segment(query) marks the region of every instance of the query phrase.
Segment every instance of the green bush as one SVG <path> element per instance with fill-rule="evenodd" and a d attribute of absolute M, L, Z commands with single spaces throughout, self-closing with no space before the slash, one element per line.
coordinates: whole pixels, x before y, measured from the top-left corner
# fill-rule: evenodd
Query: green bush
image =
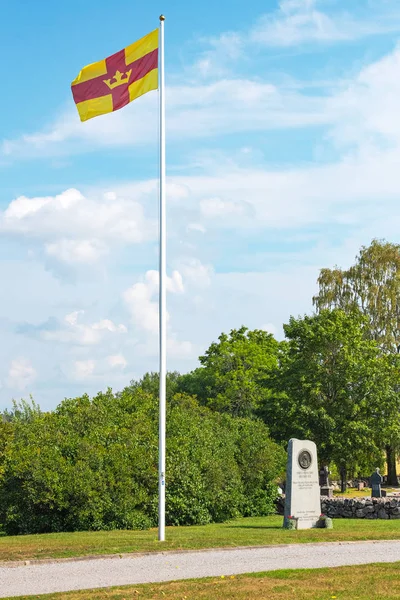
<path fill-rule="evenodd" d="M 130 387 L 115 395 L 110 390 L 91 399 L 87 396 L 66 400 L 52 413 L 33 411 L 29 419 L 15 418 L 13 422 L 13 436 L 8 439 L 7 452 L 3 455 L 0 483 L 0 524 L 8 534 L 110 529 L 141 529 L 156 525 L 158 498 L 158 402 L 154 395 L 137 388 Z M 212 412 L 187 395 L 175 394 L 168 404 L 167 425 L 167 463 L 166 516 L 168 525 L 200 524 L 225 520 L 240 515 L 261 515 L 272 511 L 276 487 L 274 483 L 284 467 L 284 457 L 280 448 L 270 440 L 264 424 L 256 420 L 238 419 Z"/>

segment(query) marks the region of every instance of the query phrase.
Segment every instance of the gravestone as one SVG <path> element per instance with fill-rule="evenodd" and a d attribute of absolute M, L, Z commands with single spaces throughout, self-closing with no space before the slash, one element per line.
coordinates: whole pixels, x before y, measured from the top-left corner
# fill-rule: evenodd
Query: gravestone
<path fill-rule="evenodd" d="M 383 479 L 379 472 L 379 468 L 376 468 L 376 471 L 371 475 L 370 479 L 370 483 L 372 490 L 372 497 L 374 498 L 378 498 L 382 497 L 381 486 Z"/>
<path fill-rule="evenodd" d="M 286 490 L 284 520 L 284 527 L 287 526 L 289 517 L 293 517 L 297 519 L 297 529 L 306 529 L 315 527 L 321 513 L 320 487 L 319 485 L 318 470 L 317 449 L 314 442 L 307 440 L 300 440 L 293 438 L 289 440 L 288 449 L 288 457 L 286 477 Z"/>
<path fill-rule="evenodd" d="M 331 498 L 333 497 L 333 487 L 329 483 L 329 476 L 330 472 L 327 466 L 322 466 L 319 472 L 320 495 Z"/>

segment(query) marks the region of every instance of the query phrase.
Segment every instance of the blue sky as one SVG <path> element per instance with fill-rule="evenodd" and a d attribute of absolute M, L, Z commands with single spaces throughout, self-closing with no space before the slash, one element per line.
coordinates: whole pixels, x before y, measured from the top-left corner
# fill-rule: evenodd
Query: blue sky
<path fill-rule="evenodd" d="M 80 123 L 71 97 L 70 83 L 83 66 L 114 53 L 158 26 L 159 13 L 166 11 L 166 31 L 169 323 L 169 368 L 187 371 L 196 365 L 198 356 L 222 332 L 244 324 L 251 328 L 264 328 L 282 337 L 282 324 L 293 315 L 309 313 L 319 268 L 350 265 L 360 246 L 376 237 L 398 242 L 400 220 L 398 167 L 400 159 L 400 5 L 397 0 L 270 0 L 203 2 L 200 6 L 177 0 L 170 9 L 157 1 L 146 3 L 94 1 L 58 3 L 43 0 L 39 3 L 5 3 L 0 24 L 0 62 L 3 84 L 0 99 L 0 331 L 0 410 L 10 405 L 12 398 L 33 396 L 45 408 L 53 408 L 65 397 L 125 385 L 148 370 L 157 370 L 157 91 L 145 96 L 116 113 Z"/>

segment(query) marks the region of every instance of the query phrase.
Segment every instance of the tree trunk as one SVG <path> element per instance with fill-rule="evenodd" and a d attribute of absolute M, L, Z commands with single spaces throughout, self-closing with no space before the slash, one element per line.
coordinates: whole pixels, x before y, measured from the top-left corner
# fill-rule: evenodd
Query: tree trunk
<path fill-rule="evenodd" d="M 347 474 L 346 469 L 343 465 L 340 470 L 341 480 L 341 493 L 345 493 L 347 488 Z"/>
<path fill-rule="evenodd" d="M 386 446 L 387 471 L 388 475 L 387 476 L 387 485 L 397 486 L 398 482 L 396 468 L 396 454 L 392 446 Z"/>

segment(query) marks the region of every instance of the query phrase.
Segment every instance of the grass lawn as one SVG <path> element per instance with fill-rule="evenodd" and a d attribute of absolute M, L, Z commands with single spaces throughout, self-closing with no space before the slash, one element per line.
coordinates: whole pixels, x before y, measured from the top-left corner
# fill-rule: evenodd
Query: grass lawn
<path fill-rule="evenodd" d="M 332 530 L 317 529 L 297 531 L 282 530 L 282 517 L 277 516 L 270 517 L 244 518 L 225 523 L 202 526 L 182 527 L 167 527 L 166 532 L 166 542 L 160 544 L 157 540 L 157 529 L 143 531 L 122 531 L 82 532 L 18 536 L 0 536 L 0 561 L 37 559 L 38 558 L 58 558 L 102 554 L 118 554 L 135 552 L 222 547 L 249 546 L 334 541 L 352 541 L 389 539 L 400 539 L 400 520 L 336 519 Z"/>
<path fill-rule="evenodd" d="M 360 491 L 354 488 L 349 488 L 343 493 L 339 490 L 333 490 L 334 497 L 355 498 L 355 497 L 360 498 L 371 497 L 372 492 L 371 488 L 365 488 Z M 395 492 L 399 492 L 400 490 L 399 488 L 384 488 L 388 493 Z"/>
<path fill-rule="evenodd" d="M 55 594 L 19 597 L 20 599 L 31 600 L 38 598 L 45 600 L 129 600 L 133 599 L 154 600 L 189 600 L 193 599 L 214 600 L 246 600 L 250 599 L 297 600 L 328 600 L 332 599 L 343 600 L 373 600 L 381 598 L 392 600 L 400 598 L 400 563 L 320 569 L 316 570 L 287 570 L 236 576 L 132 586 Z"/>

